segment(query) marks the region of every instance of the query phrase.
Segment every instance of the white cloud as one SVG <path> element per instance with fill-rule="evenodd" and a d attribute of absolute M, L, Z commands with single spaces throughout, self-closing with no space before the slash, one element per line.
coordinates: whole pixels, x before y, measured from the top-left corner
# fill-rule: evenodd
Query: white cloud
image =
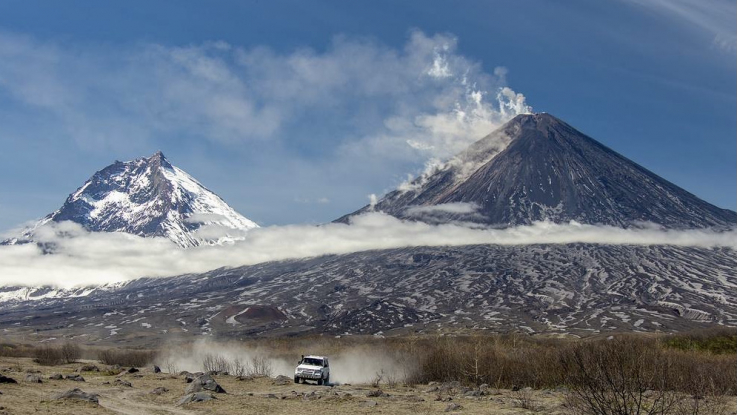
<path fill-rule="evenodd" d="M 454 202 L 455 203 L 448 203 L 429 206 L 413 206 L 407 209 L 407 214 L 414 215 L 419 215 L 427 213 L 439 212 L 443 213 L 460 214 L 471 214 L 477 212 L 480 207 L 474 203 Z"/>
<path fill-rule="evenodd" d="M 721 49 L 732 53 L 737 52 L 737 21 L 735 17 L 737 13 L 737 4 L 730 0 L 624 0 L 677 19 L 697 29 L 712 35 L 714 44 Z"/>
<path fill-rule="evenodd" d="M 456 246 L 472 244 L 493 244 L 508 245 L 576 243 L 726 247 L 737 249 L 736 231 L 720 233 L 704 230 L 670 231 L 652 227 L 627 230 L 613 227 L 570 224 L 539 223 L 502 230 L 480 229 L 460 224 L 434 226 L 419 222 L 405 222 L 378 212 L 355 217 L 351 225 L 329 224 L 318 226 L 299 225 L 271 227 L 249 230 L 245 239 L 226 246 L 200 247 L 184 250 L 164 238 L 144 238 L 122 233 L 90 233 L 71 222 L 52 224 L 37 231 L 36 239 L 45 247 L 54 247 L 54 255 L 46 254 L 35 244 L 0 247 L 0 286 L 47 285 L 66 287 L 124 281 L 143 276 L 156 277 L 207 271 L 225 266 L 239 266 L 286 259 L 311 257 L 329 254 L 344 254 L 359 251 L 417 246 Z"/>
<path fill-rule="evenodd" d="M 358 121 L 359 125 L 341 132 L 346 137 L 335 139 L 336 145 L 351 136 L 360 140 L 345 145 L 408 158 L 418 149 L 446 158 L 487 133 L 524 107 L 524 96 L 506 92 L 505 71 L 496 70 L 494 74 L 486 74 L 479 64 L 460 55 L 457 50 L 457 39 L 449 35 L 428 36 L 417 30 L 411 34 L 403 49 L 395 49 L 369 41 L 339 37 L 322 53 L 306 48 L 282 55 L 264 47 L 246 49 L 219 41 L 183 47 L 148 44 L 115 48 L 111 46 L 77 47 L 0 32 L 0 88 L 19 103 L 51 116 L 69 137 L 83 147 L 119 148 L 122 143 L 155 141 L 160 135 L 192 134 L 219 143 L 237 143 L 245 140 L 279 138 L 290 140 L 289 128 L 298 127 L 300 115 L 307 111 L 325 111 L 322 116 Z M 496 95 L 501 90 L 503 102 L 486 102 L 486 94 Z M 374 122 L 366 113 L 376 113 Z"/>

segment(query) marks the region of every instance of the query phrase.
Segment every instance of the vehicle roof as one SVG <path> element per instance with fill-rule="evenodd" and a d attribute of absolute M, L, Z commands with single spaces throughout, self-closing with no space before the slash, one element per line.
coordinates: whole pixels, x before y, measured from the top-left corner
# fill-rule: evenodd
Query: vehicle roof
<path fill-rule="evenodd" d="M 308 358 L 325 359 L 326 357 L 327 356 L 310 355 L 305 355 L 304 358 Z"/>

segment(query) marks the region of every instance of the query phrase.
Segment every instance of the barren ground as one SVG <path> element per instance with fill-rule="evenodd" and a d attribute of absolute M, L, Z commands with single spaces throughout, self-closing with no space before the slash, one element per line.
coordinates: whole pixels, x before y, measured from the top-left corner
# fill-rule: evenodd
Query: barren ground
<path fill-rule="evenodd" d="M 522 408 L 521 393 L 508 390 L 489 389 L 483 396 L 475 397 L 465 396 L 459 389 L 441 392 L 431 391 L 439 385 L 382 385 L 381 390 L 389 396 L 367 397 L 368 392 L 377 390 L 370 385 L 352 385 L 320 386 L 309 384 L 294 384 L 278 385 L 270 378 L 239 380 L 232 376 L 213 376 L 228 393 L 217 395 L 214 401 L 176 405 L 185 394 L 186 384 L 184 376 L 155 373 L 149 368 L 133 374 L 108 374 L 103 371 L 108 368 L 93 361 L 52 367 L 39 366 L 27 358 L 0 358 L 0 374 L 16 379 L 19 384 L 0 384 L 0 415 L 11 414 L 165 414 L 291 414 L 309 412 L 324 414 L 371 414 L 376 413 L 413 414 L 445 413 L 451 403 L 459 404 L 461 408 L 447 413 L 480 414 L 527 414 L 531 413 L 564 414 L 568 412 L 562 404 L 564 394 L 554 391 L 526 391 L 525 397 L 530 398 L 537 411 Z M 74 388 L 99 395 L 99 405 L 80 401 L 54 400 L 53 395 Z M 96 365 L 104 372 L 82 372 L 85 382 L 66 380 L 48 380 L 49 376 L 56 373 L 64 375 L 76 373 L 78 368 L 87 363 Z M 35 372 L 43 378 L 42 384 L 24 382 L 26 374 Z M 132 387 L 113 386 L 116 378 L 131 382 Z M 150 393 L 157 387 L 166 387 L 169 391 L 159 395 Z"/>

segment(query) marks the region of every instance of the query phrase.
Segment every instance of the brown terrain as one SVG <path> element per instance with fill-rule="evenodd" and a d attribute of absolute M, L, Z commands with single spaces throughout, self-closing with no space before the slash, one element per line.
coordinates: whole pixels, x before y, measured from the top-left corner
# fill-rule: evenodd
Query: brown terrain
<path fill-rule="evenodd" d="M 457 383 L 435 383 L 420 385 L 381 385 L 380 389 L 368 384 L 355 385 L 321 386 L 310 384 L 294 384 L 290 378 L 244 378 L 240 380 L 234 376 L 222 375 L 212 376 L 227 393 L 211 393 L 216 398 L 206 402 L 178 403 L 187 393 L 186 375 L 157 373 L 150 367 L 135 373 L 129 373 L 123 368 L 113 368 L 91 361 L 55 366 L 40 366 L 28 358 L 0 358 L 0 374 L 17 380 L 18 384 L 0 384 L 0 414 L 84 414 L 291 414 L 309 412 L 324 414 L 368 414 L 379 413 L 402 414 L 456 413 L 473 414 L 526 414 L 531 413 L 564 414 L 569 413 L 563 403 L 563 394 L 557 391 L 524 389 L 520 391 L 500 390 L 489 388 L 474 389 L 466 388 Z M 77 387 L 87 393 L 98 395 L 99 404 L 73 399 L 55 399 L 56 395 Z M 85 381 L 48 379 L 54 374 L 69 375 L 81 374 Z M 96 365 L 100 371 L 79 371 L 84 365 Z M 28 382 L 35 376 L 40 377 L 42 383 Z M 152 392 L 163 387 L 168 391 L 157 394 Z"/>

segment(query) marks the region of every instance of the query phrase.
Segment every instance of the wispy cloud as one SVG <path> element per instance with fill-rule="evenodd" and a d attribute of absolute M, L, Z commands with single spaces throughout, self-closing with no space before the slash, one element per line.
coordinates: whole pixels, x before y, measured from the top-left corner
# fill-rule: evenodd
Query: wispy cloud
<path fill-rule="evenodd" d="M 733 53 L 737 51 L 737 5 L 734 1 L 728 0 L 623 0 L 655 11 L 670 17 L 678 19 L 684 23 L 712 35 L 714 44 L 721 49 Z"/>
<path fill-rule="evenodd" d="M 575 243 L 688 246 L 737 248 L 737 238 L 734 231 L 721 233 L 704 230 L 670 231 L 654 227 L 629 230 L 605 226 L 542 223 L 501 230 L 481 229 L 463 224 L 437 225 L 399 220 L 381 213 L 371 213 L 354 218 L 353 224 L 331 224 L 319 226 L 296 225 L 272 227 L 250 230 L 243 241 L 221 247 L 200 247 L 184 250 L 164 238 L 144 238 L 122 233 L 91 233 L 71 222 L 53 224 L 37 231 L 36 239 L 47 249 L 53 247 L 54 254 L 47 255 L 35 244 L 0 247 L 0 286 L 47 285 L 66 287 L 124 281 L 143 276 L 165 276 L 209 271 L 223 266 L 236 266 L 296 258 L 303 258 L 331 254 L 343 254 L 368 250 L 420 246 L 456 246 L 474 244 L 494 244 L 507 245 Z M 451 210 L 469 210 L 469 206 L 452 206 Z"/>
<path fill-rule="evenodd" d="M 181 48 L 148 43 L 124 47 L 76 47 L 0 32 L 0 90 L 20 104 L 55 117 L 55 121 L 82 147 L 98 145 L 116 147 L 131 140 L 150 141 L 161 135 L 187 134 L 222 144 L 273 138 L 289 140 L 292 129 L 303 126 L 303 113 L 320 114 L 327 120 L 329 114 L 348 122 L 363 118 L 351 131 L 352 136 L 382 146 L 385 140 L 399 140 L 404 148 L 410 138 L 416 143 L 425 142 L 424 148 L 446 153 L 461 146 L 444 142 L 471 132 L 471 137 L 479 138 L 519 109 L 517 101 L 525 98 L 505 88 L 500 104 L 495 101 L 497 91 L 505 87 L 504 70 L 494 74 L 485 74 L 479 64 L 460 56 L 456 50 L 457 39 L 449 35 L 428 36 L 419 31 L 412 33 L 403 49 L 399 50 L 369 41 L 337 36 L 324 53 L 306 48 L 284 54 L 265 47 L 246 49 L 223 42 L 211 42 Z M 491 94 L 492 100 L 487 103 L 486 94 Z M 374 121 L 367 113 L 378 115 Z"/>

